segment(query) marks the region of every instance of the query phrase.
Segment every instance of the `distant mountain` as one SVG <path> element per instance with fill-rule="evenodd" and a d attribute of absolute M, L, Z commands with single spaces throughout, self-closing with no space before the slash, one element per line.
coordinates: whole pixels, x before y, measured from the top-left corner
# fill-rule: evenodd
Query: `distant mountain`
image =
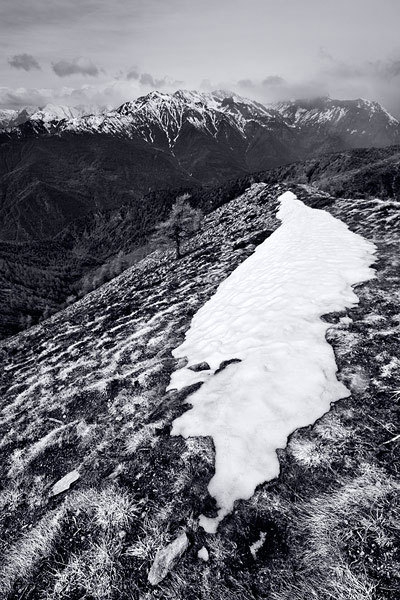
<path fill-rule="evenodd" d="M 18 110 L 14 109 L 0 109 L 0 130 L 12 129 L 27 122 L 27 121 L 48 123 L 51 122 L 57 122 L 66 119 L 71 119 L 83 116 L 89 114 L 99 114 L 106 109 L 95 105 L 80 105 L 75 107 L 71 107 L 64 105 L 57 105 L 49 103 L 42 107 L 32 106 L 28 106 Z"/>
<path fill-rule="evenodd" d="M 222 138 L 238 136 L 246 141 L 246 160 L 251 160 L 254 150 L 251 143 L 259 134 L 260 129 L 280 135 L 285 145 L 284 133 L 290 136 L 290 141 L 296 143 L 295 153 L 312 151 L 322 142 L 331 149 L 335 145 L 350 147 L 391 145 L 400 141 L 400 123 L 378 103 L 362 99 L 352 100 L 336 100 L 328 98 L 282 102 L 268 106 L 239 96 L 229 91 L 220 90 L 210 93 L 179 90 L 172 95 L 155 91 L 147 95 L 123 104 L 115 110 L 108 111 L 90 107 L 75 108 L 50 104 L 30 114 L 26 120 L 35 122 L 34 133 L 99 133 L 130 138 L 140 137 L 149 143 L 161 148 L 178 149 L 190 130 L 194 129 L 220 142 Z M 23 127 L 12 132 L 11 136 L 24 136 L 27 129 Z"/>
<path fill-rule="evenodd" d="M 38 110 L 38 107 L 31 106 L 27 106 L 18 110 L 14 109 L 0 109 L 0 130 L 17 127 L 22 124 L 29 120 L 34 113 Z"/>
<path fill-rule="evenodd" d="M 9 126 L 9 124 L 13 122 L 18 113 L 16 110 L 10 109 L 0 109 L 0 129 L 3 129 Z"/>
<path fill-rule="evenodd" d="M 250 173 L 274 168 L 323 153 L 345 150 L 356 147 L 383 146 L 400 142 L 400 123 L 376 103 L 361 100 L 345 101 L 322 99 L 266 106 L 225 91 L 209 93 L 178 91 L 173 94 L 154 92 L 122 105 L 116 110 L 84 116 L 77 114 L 75 109 L 50 105 L 34 112 L 25 122 L 0 134 L 0 240 L 39 241 L 56 235 L 70 223 L 94 211 L 115 208 L 130 199 L 138 198 L 152 190 L 190 185 L 215 184 Z"/>
<path fill-rule="evenodd" d="M 342 150 L 346 148 L 371 147 L 381 147 L 395 144 L 400 142 L 400 125 L 398 120 L 388 113 L 379 103 L 361 99 L 345 101 L 326 98 L 317 98 L 319 99 L 277 103 L 275 107 L 289 125 L 301 133 L 301 145 L 306 154 L 310 153 L 314 154 L 321 149 L 323 151 Z"/>

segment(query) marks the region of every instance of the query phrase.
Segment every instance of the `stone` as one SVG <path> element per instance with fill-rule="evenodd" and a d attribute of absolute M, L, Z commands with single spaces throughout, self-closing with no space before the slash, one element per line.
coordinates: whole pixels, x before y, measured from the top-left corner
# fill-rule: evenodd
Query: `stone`
<path fill-rule="evenodd" d="M 194 372 L 198 372 L 206 370 L 210 370 L 210 365 L 206 362 L 200 362 L 202 363 L 198 363 L 187 368 Z"/>
<path fill-rule="evenodd" d="M 198 558 L 206 562 L 209 560 L 209 553 L 206 547 L 203 546 L 198 552 Z"/>
<path fill-rule="evenodd" d="M 187 549 L 189 544 L 189 540 L 185 532 L 165 547 L 158 551 L 148 574 L 148 580 L 150 584 L 154 586 L 161 582 L 169 573 Z"/>
<path fill-rule="evenodd" d="M 76 482 L 80 478 L 80 474 L 77 470 L 73 470 L 67 474 L 54 484 L 51 491 L 51 496 L 55 496 L 69 489 L 72 483 Z"/>

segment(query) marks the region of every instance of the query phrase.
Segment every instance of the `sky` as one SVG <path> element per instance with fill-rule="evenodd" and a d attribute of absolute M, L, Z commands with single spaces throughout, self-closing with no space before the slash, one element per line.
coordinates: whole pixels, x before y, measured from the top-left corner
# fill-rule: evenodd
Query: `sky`
<path fill-rule="evenodd" d="M 361 97 L 379 101 L 394 114 L 400 115 L 400 0 L 0 0 L 0 107 L 16 108 L 27 105 L 64 104 L 73 106 L 98 104 L 113 107 L 156 89 L 169 92 L 179 89 L 226 89 L 266 103 L 287 99 L 321 96 L 344 99 Z"/>

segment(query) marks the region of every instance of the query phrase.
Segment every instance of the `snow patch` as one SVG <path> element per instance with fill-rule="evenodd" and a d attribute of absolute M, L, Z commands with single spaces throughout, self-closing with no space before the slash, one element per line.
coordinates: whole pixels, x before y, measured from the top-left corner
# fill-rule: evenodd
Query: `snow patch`
<path fill-rule="evenodd" d="M 260 538 L 250 546 L 250 551 L 254 559 L 258 558 L 257 557 L 257 553 L 262 547 L 266 539 L 266 533 L 264 532 L 260 532 Z"/>
<path fill-rule="evenodd" d="M 344 310 L 357 304 L 359 300 L 350 286 L 372 278 L 375 246 L 360 236 L 351 232 L 346 225 L 326 212 L 308 207 L 289 191 L 279 197 L 280 207 L 277 216 L 283 223 L 266 241 L 221 284 L 213 297 L 195 314 L 184 342 L 172 354 L 177 358 L 187 357 L 187 365 L 172 374 L 169 390 L 181 389 L 196 382 L 205 383 L 186 400 L 193 407 L 173 422 L 172 436 L 212 436 L 216 452 L 215 474 L 209 485 L 209 492 L 217 501 L 219 509 L 217 518 L 200 517 L 200 523 L 207 532 L 215 532 L 220 521 L 231 511 L 236 500 L 251 498 L 257 485 L 279 476 L 279 465 L 276 450 L 286 446 L 288 436 L 296 429 L 314 422 L 329 410 L 331 403 L 348 396 L 350 391 L 336 379 L 337 368 L 333 351 L 325 338 L 329 324 L 320 319 L 321 315 Z M 206 361 L 211 369 L 206 372 L 194 373 L 189 367 Z M 240 360 L 219 370 L 220 364 L 233 359 Z"/>

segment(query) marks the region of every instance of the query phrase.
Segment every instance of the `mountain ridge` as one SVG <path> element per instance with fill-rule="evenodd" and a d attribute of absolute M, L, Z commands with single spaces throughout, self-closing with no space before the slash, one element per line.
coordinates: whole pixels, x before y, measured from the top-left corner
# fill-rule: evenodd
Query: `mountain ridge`
<path fill-rule="evenodd" d="M 240 96 L 227 90 L 216 90 L 212 92 L 199 92 L 191 90 L 178 90 L 172 94 L 156 91 L 123 103 L 114 110 L 99 110 L 90 112 L 89 108 L 48 105 L 27 115 L 26 121 L 44 122 L 47 133 L 62 133 L 66 131 L 78 133 L 88 132 L 93 133 L 99 132 L 130 137 L 134 135 L 135 129 L 145 136 L 145 132 L 140 130 L 146 120 L 156 120 L 163 127 L 171 146 L 172 140 L 165 129 L 182 126 L 185 117 L 199 126 L 207 129 L 214 136 L 216 122 L 224 117 L 232 121 L 241 132 L 251 120 L 263 125 L 271 125 L 271 121 L 284 122 L 288 127 L 296 128 L 329 122 L 336 124 L 344 119 L 345 123 L 356 115 L 370 121 L 378 116 L 382 120 L 386 119 L 386 127 L 395 131 L 399 128 L 399 121 L 378 103 L 360 98 L 353 100 L 337 100 L 326 97 L 278 102 L 274 104 L 266 104 Z M 19 128 L 23 123 L 7 129 L 11 135 L 23 135 L 24 131 Z M 352 129 L 351 134 L 364 135 L 367 131 Z M 210 124 L 204 121 L 205 116 L 209 117 Z M 37 134 L 43 133 L 38 127 Z"/>
<path fill-rule="evenodd" d="M 222 90 L 210 93 L 179 90 L 173 94 L 154 92 L 122 105 L 116 110 L 97 115 L 52 119 L 51 115 L 70 114 L 57 107 L 49 107 L 49 113 L 35 112 L 31 118 L 17 127 L 0 133 L 0 240 L 28 241 L 48 239 L 62 231 L 68 224 L 97 210 L 117 208 L 130 198 L 138 200 L 147 193 L 170 187 L 214 185 L 253 173 L 272 169 L 317 155 L 360 147 L 379 146 L 400 143 L 400 124 L 377 104 L 367 101 L 338 101 L 324 98 L 301 104 L 289 103 L 268 107 Z"/>

